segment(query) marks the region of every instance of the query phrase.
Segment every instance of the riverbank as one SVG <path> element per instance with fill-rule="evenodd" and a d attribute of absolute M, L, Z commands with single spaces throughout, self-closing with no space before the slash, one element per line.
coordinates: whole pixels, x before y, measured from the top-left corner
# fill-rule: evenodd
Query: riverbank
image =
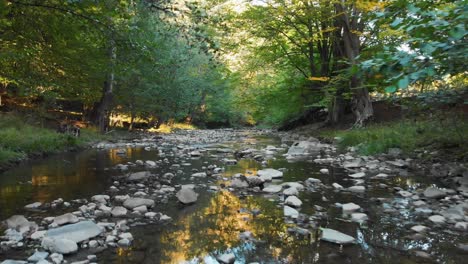
<path fill-rule="evenodd" d="M 44 157 L 58 152 L 71 151 L 82 149 L 88 147 L 94 143 L 104 140 L 110 140 L 114 138 L 122 137 L 116 133 L 106 135 L 102 135 L 92 128 L 87 128 L 81 129 L 79 138 L 69 134 L 59 133 L 56 130 L 38 125 L 30 121 L 26 117 L 9 113 L 0 113 L 0 172 L 4 171 L 23 161 L 33 158 Z"/>

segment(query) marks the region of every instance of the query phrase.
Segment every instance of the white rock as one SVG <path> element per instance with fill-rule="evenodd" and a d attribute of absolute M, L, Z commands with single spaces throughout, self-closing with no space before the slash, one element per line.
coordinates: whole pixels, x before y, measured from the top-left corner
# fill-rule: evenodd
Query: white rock
<path fill-rule="evenodd" d="M 187 188 L 183 188 L 177 192 L 176 195 L 176 196 L 181 203 L 185 204 L 189 204 L 197 202 L 198 194 L 191 189 Z"/>
<path fill-rule="evenodd" d="M 321 169 L 320 168 L 320 173 L 325 174 L 329 174 L 329 170 L 325 168 Z"/>
<path fill-rule="evenodd" d="M 51 259 L 53 263 L 58 264 L 62 263 L 63 259 L 64 259 L 62 254 L 56 253 L 54 253 L 50 255 L 50 259 Z"/>
<path fill-rule="evenodd" d="M 345 188 L 341 185 L 337 183 L 333 183 L 332 185 L 335 189 L 340 190 L 344 189 Z"/>
<path fill-rule="evenodd" d="M 285 204 L 293 207 L 300 207 L 302 204 L 302 202 L 298 197 L 294 196 L 290 196 L 285 200 Z"/>
<path fill-rule="evenodd" d="M 283 176 L 283 172 L 280 171 L 275 169 L 269 168 L 261 170 L 260 169 L 257 173 L 258 176 L 263 177 L 261 176 L 271 177 L 273 179 L 282 178 Z"/>
<path fill-rule="evenodd" d="M 438 198 L 442 198 L 446 196 L 446 192 L 440 189 L 433 187 L 428 187 L 424 192 L 424 196 L 427 198 L 433 198 L 437 199 Z"/>
<path fill-rule="evenodd" d="M 144 204 L 143 206 L 135 207 L 133 210 L 142 214 L 145 214 L 148 210 L 146 206 Z"/>
<path fill-rule="evenodd" d="M 353 192 L 360 193 L 365 192 L 365 187 L 363 186 L 352 186 L 350 187 L 346 190 Z"/>
<path fill-rule="evenodd" d="M 125 203 L 124 201 L 123 206 L 129 209 L 134 209 L 132 208 L 138 207 L 144 205 L 148 207 L 153 207 L 154 205 L 154 200 L 150 199 L 148 199 L 132 197 L 125 200 Z"/>
<path fill-rule="evenodd" d="M 294 187 L 290 187 L 286 189 L 283 192 L 284 195 L 287 196 L 295 195 L 296 197 L 299 193 L 298 190 Z"/>
<path fill-rule="evenodd" d="M 281 191 L 282 190 L 282 186 L 281 185 L 277 185 L 271 184 L 272 185 L 267 185 L 269 186 L 264 187 L 262 191 L 268 193 L 277 193 Z"/>
<path fill-rule="evenodd" d="M 199 173 L 195 173 L 190 176 L 195 177 L 202 178 L 207 177 L 207 174 L 204 172 L 197 172 Z"/>
<path fill-rule="evenodd" d="M 444 223 L 446 219 L 444 219 L 446 218 L 440 215 L 433 215 L 429 217 L 429 220 L 436 224 L 440 224 Z"/>
<path fill-rule="evenodd" d="M 321 240 L 334 243 L 341 244 L 350 244 L 355 242 L 354 238 L 350 236 L 335 230 L 327 228 L 321 228 L 322 233 L 321 238 Z"/>
<path fill-rule="evenodd" d="M 29 204 L 25 206 L 25 209 L 36 209 L 40 207 L 41 205 L 42 207 L 42 203 L 40 202 L 34 202 L 36 203 Z"/>
<path fill-rule="evenodd" d="M 95 195 L 91 197 L 91 200 L 98 203 L 104 204 L 108 203 L 106 202 L 111 198 L 107 195 Z"/>
<path fill-rule="evenodd" d="M 364 213 L 352 213 L 351 216 L 351 221 L 360 223 L 364 222 L 368 220 L 368 216 Z"/>
<path fill-rule="evenodd" d="M 90 221 L 84 221 L 64 226 L 48 230 L 45 235 L 44 239 L 46 238 L 61 239 L 65 239 L 70 240 L 76 243 L 78 243 L 100 235 L 103 231 L 99 226 L 94 223 Z"/>
<path fill-rule="evenodd" d="M 357 173 L 356 173 L 349 175 L 349 177 L 354 178 L 361 178 L 366 176 L 367 175 L 363 172 L 359 172 Z"/>
<path fill-rule="evenodd" d="M 423 232 L 428 229 L 426 226 L 421 225 L 417 225 L 412 227 L 411 226 L 411 230 L 412 230 L 419 233 Z"/>
<path fill-rule="evenodd" d="M 457 222 L 454 227 L 456 229 L 460 230 L 464 230 L 464 231 L 468 230 L 468 222 Z"/>
<path fill-rule="evenodd" d="M 56 253 L 65 254 L 69 254 L 74 253 L 78 251 L 78 247 L 77 243 L 71 240 L 62 238 L 55 238 L 45 237 L 42 241 L 41 246 L 45 249 L 51 252 Z"/>
<path fill-rule="evenodd" d="M 32 234 L 31 235 L 31 239 L 36 240 L 42 239 L 46 233 L 46 231 L 44 230 L 40 231 L 37 231 Z"/>
<path fill-rule="evenodd" d="M 359 205 L 352 203 L 342 204 L 342 209 L 344 213 L 349 213 L 359 210 L 361 207 Z"/>
<path fill-rule="evenodd" d="M 59 226 L 72 223 L 70 224 L 76 223 L 79 221 L 78 217 L 75 215 L 70 213 L 66 213 L 66 214 L 61 215 L 54 218 L 53 224 L 55 224 Z"/>
<path fill-rule="evenodd" d="M 293 218 L 297 218 L 299 216 L 299 212 L 295 209 L 291 207 L 287 206 L 284 206 L 284 211 L 283 209 L 284 215 L 284 216 Z"/>
<path fill-rule="evenodd" d="M 131 241 L 127 239 L 120 239 L 117 243 L 119 246 L 124 247 L 129 247 L 131 245 Z"/>
<path fill-rule="evenodd" d="M 33 255 L 28 258 L 29 263 L 30 262 L 34 262 L 35 263 L 41 260 L 46 259 L 49 255 L 49 253 L 47 252 L 36 251 Z"/>
<path fill-rule="evenodd" d="M 231 264 L 235 262 L 235 255 L 232 253 L 226 253 L 224 254 L 223 254 L 217 257 L 218 258 L 216 259 L 222 263 L 227 264 Z"/>
<path fill-rule="evenodd" d="M 128 212 L 126 208 L 121 206 L 118 206 L 114 207 L 111 211 L 111 215 L 114 217 L 118 217 L 125 216 L 127 213 Z"/>

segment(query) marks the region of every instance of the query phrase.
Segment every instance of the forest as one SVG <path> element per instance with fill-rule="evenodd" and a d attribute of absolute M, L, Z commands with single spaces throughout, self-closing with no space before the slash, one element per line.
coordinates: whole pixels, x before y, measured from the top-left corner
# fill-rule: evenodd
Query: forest
<path fill-rule="evenodd" d="M 0 220 L 12 215 L 31 216 L 13 208 L 17 202 L 29 210 L 59 208 L 70 217 L 95 221 L 103 217 L 140 216 L 152 223 L 173 220 L 176 225 L 156 235 L 159 240 L 155 243 L 140 229 L 144 243 L 162 245 L 161 252 L 156 253 L 136 243 L 146 257 L 139 259 L 131 249 L 122 250 L 133 243 L 133 237 L 126 237 L 125 228 L 97 236 L 96 245 L 118 248 L 117 256 L 97 253 L 104 263 L 182 263 L 208 255 L 220 263 L 268 262 L 277 263 L 322 263 L 387 263 L 395 258 L 412 262 L 415 257 L 442 263 L 459 263 L 468 249 L 466 234 L 456 237 L 458 254 L 445 244 L 455 235 L 446 233 L 430 246 L 431 250 L 421 248 L 413 252 L 412 246 L 396 237 L 391 252 L 381 255 L 363 250 L 331 255 L 330 248 L 317 247 L 318 262 L 308 252 L 311 243 L 321 240 L 345 245 L 347 240 L 323 223 L 326 208 L 344 208 L 354 202 L 349 193 L 360 198 L 369 190 L 370 204 L 360 204 L 370 209 L 351 209 L 344 222 L 360 222 L 359 231 L 353 226 L 340 231 L 359 237 L 361 231 L 370 238 L 369 243 L 351 239 L 362 246 L 392 248 L 383 234 L 392 231 L 381 222 L 370 223 L 375 232 L 367 228 L 368 216 L 383 215 L 391 209 L 380 211 L 373 206 L 384 204 L 397 211 L 418 202 L 416 213 L 442 217 L 421 224 L 451 225 L 453 232 L 467 231 L 468 164 L 468 107 L 467 44 L 468 4 L 466 0 L 74 0 L 0 0 Z M 253 258 L 244 246 L 233 249 L 239 242 L 230 232 L 246 232 L 250 228 L 252 233 L 271 243 L 268 249 L 249 238 L 263 253 Z M 258 193 L 277 195 L 288 221 L 274 222 L 278 215 L 257 219 L 255 208 L 276 212 Z M 198 208 L 188 215 L 157 206 L 174 200 L 173 193 L 180 188 L 176 196 L 179 204 L 203 207 L 208 200 L 204 195 L 214 192 L 207 208 Z M 11 252 L 24 246 L 11 245 L 11 220 L 0 248 L 0 260 L 23 255 Z M 402 205 L 377 192 L 370 193 L 372 188 L 383 188 L 410 201 Z M 125 205 L 123 195 L 129 195 L 151 200 L 137 206 Z M 303 238 L 286 245 L 279 243 L 275 236 L 284 237 L 286 232 Z M 237 223 L 245 209 L 259 222 L 244 224 Z M 307 206 L 300 212 L 302 201 L 318 201 L 311 214 Z M 331 226 L 342 220 L 335 210 L 328 211 L 333 219 Z M 302 190 L 321 193 L 322 197 L 303 196 Z M 377 185 L 363 181 L 387 179 L 396 179 Z M 80 246 L 92 248 L 90 240 L 74 241 Z M 51 253 L 61 253 L 43 242 L 41 246 Z M 438 180 L 420 180 L 422 171 Z M 285 182 L 280 185 L 270 184 L 284 174 Z M 199 193 L 185 193 L 187 189 L 209 188 Z M 52 220 L 47 228 L 61 226 L 60 220 Z M 91 195 L 94 206 L 79 199 Z M 348 173 L 353 186 L 339 178 Z M 112 204 L 108 197 L 124 203 L 123 207 Z M 312 218 L 301 222 L 303 211 Z M 404 221 L 417 224 L 420 216 Z M 187 241 L 188 237 L 202 244 L 196 246 Z M 313 177 L 331 177 L 315 179 L 303 171 L 314 171 Z M 190 173 L 190 184 L 180 177 Z M 70 211 L 77 204 L 88 208 Z M 178 244 L 186 253 L 169 247 Z M 18 231 L 25 240 L 32 235 Z M 118 177 L 115 172 L 126 175 L 126 181 Z M 117 236 L 110 243 L 105 236 Z M 206 219 L 215 214 L 214 223 Z M 191 227 L 202 233 L 190 233 Z"/>

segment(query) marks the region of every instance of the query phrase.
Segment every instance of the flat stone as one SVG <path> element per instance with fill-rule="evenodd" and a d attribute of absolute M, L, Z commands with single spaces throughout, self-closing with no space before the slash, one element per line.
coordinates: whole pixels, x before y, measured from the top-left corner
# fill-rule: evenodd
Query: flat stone
<path fill-rule="evenodd" d="M 16 260 L 7 259 L 3 261 L 2 260 L 1 264 L 26 264 L 29 262 L 25 261 Z"/>
<path fill-rule="evenodd" d="M 114 217 L 118 217 L 125 216 L 127 214 L 128 210 L 124 207 L 120 206 L 117 206 L 113 208 L 112 207 L 111 214 Z"/>
<path fill-rule="evenodd" d="M 363 186 L 352 186 L 346 189 L 349 191 L 352 192 L 360 193 L 365 192 L 365 187 Z"/>
<path fill-rule="evenodd" d="M 359 172 L 357 173 L 356 173 L 349 175 L 349 177 L 354 178 L 361 178 L 366 176 L 367 175 L 363 172 Z"/>
<path fill-rule="evenodd" d="M 76 215 L 69 213 L 68 213 L 55 217 L 53 223 L 59 226 L 71 223 L 77 223 L 79 220 L 77 216 Z"/>
<path fill-rule="evenodd" d="M 437 188 L 433 187 L 428 187 L 424 192 L 424 196 L 427 198 L 433 198 L 437 199 L 438 198 L 442 198 L 446 196 L 446 192 Z"/>
<path fill-rule="evenodd" d="M 425 232 L 428 228 L 428 227 L 421 225 L 417 225 L 412 227 L 411 226 L 411 230 L 412 230 L 418 233 Z"/>
<path fill-rule="evenodd" d="M 361 207 L 359 205 L 352 203 L 342 204 L 342 209 L 344 213 L 349 213 L 359 210 Z"/>
<path fill-rule="evenodd" d="M 351 221 L 360 223 L 364 222 L 368 220 L 368 216 L 364 213 L 352 213 L 351 216 Z"/>
<path fill-rule="evenodd" d="M 128 181 L 143 181 L 149 178 L 151 174 L 147 171 L 140 171 L 142 172 L 138 172 L 130 174 L 127 178 Z"/>
<path fill-rule="evenodd" d="M 285 200 L 285 204 L 293 207 L 300 207 L 302 205 L 302 201 L 297 197 L 293 195 L 293 196 L 286 197 L 288 198 Z"/>
<path fill-rule="evenodd" d="M 83 221 L 73 224 L 71 224 L 56 228 L 52 229 L 49 229 L 46 233 L 44 238 L 62 239 L 67 239 L 77 243 L 81 242 L 100 235 L 104 231 L 100 227 L 91 221 Z"/>
<path fill-rule="evenodd" d="M 176 196 L 181 203 L 184 204 L 189 204 L 197 202 L 198 194 L 191 189 L 189 188 L 183 188 L 177 192 L 176 195 Z"/>
<path fill-rule="evenodd" d="M 69 239 L 61 238 L 45 237 L 42 241 L 41 246 L 45 249 L 51 252 L 56 253 L 65 254 L 69 254 L 74 253 L 78 251 L 78 246 L 76 242 Z"/>
<path fill-rule="evenodd" d="M 407 198 L 413 196 L 413 195 L 412 193 L 407 191 L 402 190 L 397 193 L 403 197 Z"/>
<path fill-rule="evenodd" d="M 154 205 L 154 201 L 155 200 L 142 198 L 132 197 L 133 198 L 129 198 L 124 201 L 123 206 L 127 208 L 127 209 L 131 209 L 144 205 L 148 207 L 153 207 Z"/>
<path fill-rule="evenodd" d="M 320 239 L 324 241 L 340 244 L 350 244 L 355 243 L 355 238 L 335 230 L 327 228 L 321 228 L 322 234 Z"/>
<path fill-rule="evenodd" d="M 284 211 L 284 216 L 293 218 L 297 218 L 299 216 L 299 212 L 295 209 L 291 207 L 287 206 L 284 206 L 283 213 Z"/>
<path fill-rule="evenodd" d="M 34 202 L 36 203 L 29 204 L 24 207 L 26 209 L 36 209 L 40 207 L 41 205 L 42 207 L 42 203 L 40 202 Z"/>
<path fill-rule="evenodd" d="M 226 264 L 231 264 L 235 262 L 235 255 L 232 253 L 226 253 L 221 255 L 216 258 L 219 262 Z"/>
<path fill-rule="evenodd" d="M 31 255 L 28 259 L 29 262 L 33 262 L 35 263 L 41 260 L 46 259 L 49 255 L 49 253 L 47 252 L 36 251 L 33 255 Z"/>
<path fill-rule="evenodd" d="M 245 188 L 249 187 L 249 183 L 246 181 L 244 181 L 240 179 L 233 179 L 231 182 L 230 186 L 233 188 Z"/>
<path fill-rule="evenodd" d="M 283 172 L 280 171 L 275 169 L 269 168 L 261 170 L 260 169 L 257 173 L 258 176 L 263 177 L 261 176 L 271 177 L 273 179 L 282 178 L 283 176 Z"/>
<path fill-rule="evenodd" d="M 282 186 L 280 185 L 276 185 L 272 184 L 267 186 L 261 191 L 268 193 L 277 193 L 281 191 L 282 190 Z"/>
<path fill-rule="evenodd" d="M 95 195 L 91 197 L 91 200 L 98 203 L 105 204 L 106 204 L 109 199 L 110 199 L 109 195 Z"/>
<path fill-rule="evenodd" d="M 456 229 L 465 231 L 468 230 L 468 222 L 456 222 L 454 228 Z"/>
<path fill-rule="evenodd" d="M 430 216 L 429 219 L 429 220 L 433 222 L 433 223 L 440 224 L 444 223 L 446 219 L 444 219 L 446 218 L 440 215 L 432 215 L 434 216 Z"/>
<path fill-rule="evenodd" d="M 204 172 L 197 172 L 199 173 L 195 173 L 190 176 L 195 177 L 202 178 L 207 177 L 207 174 Z"/>
<path fill-rule="evenodd" d="M 300 193 L 299 192 L 295 187 L 290 187 L 288 188 L 284 190 L 283 189 L 283 193 L 285 196 L 289 196 L 293 195 L 296 196 Z"/>
<path fill-rule="evenodd" d="M 325 168 L 321 169 L 320 168 L 320 173 L 325 174 L 329 174 L 329 170 Z"/>

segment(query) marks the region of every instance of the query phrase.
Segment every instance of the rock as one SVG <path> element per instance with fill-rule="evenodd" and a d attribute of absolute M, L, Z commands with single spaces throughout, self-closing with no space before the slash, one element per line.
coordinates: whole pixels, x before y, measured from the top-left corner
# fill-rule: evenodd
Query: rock
<path fill-rule="evenodd" d="M 147 171 L 140 171 L 142 172 L 138 172 L 130 174 L 127 178 L 128 181 L 143 181 L 149 178 L 151 174 Z"/>
<path fill-rule="evenodd" d="M 139 212 L 141 214 L 145 214 L 148 210 L 146 206 L 144 205 L 142 206 L 136 207 L 133 209 L 135 212 Z"/>
<path fill-rule="evenodd" d="M 53 263 L 58 264 L 62 263 L 63 259 L 64 259 L 62 254 L 56 253 L 54 253 L 50 255 L 50 259 L 51 259 Z"/>
<path fill-rule="evenodd" d="M 27 261 L 13 260 L 8 259 L 3 261 L 2 260 L 1 264 L 25 264 L 29 263 Z"/>
<path fill-rule="evenodd" d="M 150 160 L 146 160 L 145 162 L 145 166 L 146 165 L 149 167 L 156 167 L 157 166 L 156 162 Z"/>
<path fill-rule="evenodd" d="M 340 244 L 348 244 L 355 243 L 355 238 L 335 230 L 327 228 L 321 228 L 322 234 L 320 239 L 324 241 Z"/>
<path fill-rule="evenodd" d="M 282 178 L 283 176 L 283 172 L 281 172 L 281 171 L 269 168 L 261 170 L 260 169 L 257 173 L 258 176 L 263 177 L 269 178 L 270 176 L 273 179 Z"/>
<path fill-rule="evenodd" d="M 417 225 L 412 227 L 411 226 L 411 230 L 412 230 L 418 233 L 425 232 L 428 228 L 428 227 L 421 225 Z"/>
<path fill-rule="evenodd" d="M 287 155 L 290 156 L 298 156 L 305 155 L 318 154 L 322 148 L 329 146 L 325 144 L 321 144 L 320 142 L 313 140 L 315 141 L 300 141 L 294 142 L 290 148 L 288 150 Z"/>
<path fill-rule="evenodd" d="M 343 167 L 346 168 L 357 168 L 361 166 L 361 159 L 359 158 L 351 161 L 347 161 L 343 163 Z"/>
<path fill-rule="evenodd" d="M 120 239 L 117 243 L 119 246 L 124 247 L 129 247 L 131 245 L 131 241 L 129 239 L 123 238 L 125 239 Z"/>
<path fill-rule="evenodd" d="M 247 181 L 250 187 L 252 187 L 261 186 L 264 182 L 264 181 L 261 177 L 255 176 L 248 176 L 247 178 L 246 176 L 246 181 Z"/>
<path fill-rule="evenodd" d="M 320 168 L 320 173 L 325 174 L 329 174 L 329 170 L 325 168 L 321 169 Z"/>
<path fill-rule="evenodd" d="M 66 214 L 61 215 L 54 218 L 53 224 L 55 224 L 59 226 L 71 223 L 71 224 L 76 223 L 79 221 L 78 217 L 75 215 L 70 213 L 66 213 Z"/>
<path fill-rule="evenodd" d="M 468 230 L 468 222 L 457 222 L 454 227 L 456 229 L 466 231 Z"/>
<path fill-rule="evenodd" d="M 198 194 L 191 189 L 189 188 L 183 188 L 177 192 L 176 195 L 176 196 L 181 203 L 185 204 L 189 204 L 197 202 Z"/>
<path fill-rule="evenodd" d="M 363 186 L 352 186 L 346 189 L 349 191 L 352 192 L 360 193 L 365 192 L 365 187 Z"/>
<path fill-rule="evenodd" d="M 77 243 L 71 240 L 63 238 L 57 238 L 45 237 L 42 241 L 41 246 L 45 249 L 51 252 L 56 253 L 65 254 L 69 254 L 74 253 L 78 251 L 78 247 Z"/>
<path fill-rule="evenodd" d="M 95 195 L 91 197 L 91 200 L 98 203 L 104 204 L 108 203 L 106 202 L 111 198 L 107 195 Z"/>
<path fill-rule="evenodd" d="M 219 262 L 226 264 L 231 264 L 235 262 L 235 255 L 232 253 L 226 253 L 221 255 L 216 258 Z"/>
<path fill-rule="evenodd" d="M 34 262 L 35 263 L 41 260 L 42 260 L 46 259 L 49 255 L 49 253 L 47 252 L 36 251 L 33 255 L 28 258 L 29 263 L 30 262 Z"/>
<path fill-rule="evenodd" d="M 364 213 L 352 213 L 351 216 L 351 221 L 360 223 L 364 222 L 368 220 L 368 216 Z"/>
<path fill-rule="evenodd" d="M 285 200 L 285 204 L 293 207 L 300 207 L 302 204 L 302 202 L 298 197 L 294 196 L 290 196 Z"/>
<path fill-rule="evenodd" d="M 389 175 L 384 173 L 380 173 L 375 176 L 371 178 L 375 179 L 383 179 L 388 178 Z"/>
<path fill-rule="evenodd" d="M 6 220 L 6 224 L 8 228 L 16 230 L 20 233 L 23 234 L 30 231 L 37 229 L 37 224 L 33 222 L 28 221 L 23 215 L 14 215 L 12 216 Z"/>
<path fill-rule="evenodd" d="M 65 239 L 70 240 L 76 243 L 78 243 L 100 235 L 104 231 L 100 227 L 91 221 L 84 221 L 73 224 L 71 224 L 56 228 L 48 230 L 45 235 L 44 239 L 48 238 L 57 239 Z"/>
<path fill-rule="evenodd" d="M 403 197 L 407 198 L 413 196 L 413 195 L 412 193 L 407 191 L 402 190 L 397 193 Z"/>
<path fill-rule="evenodd" d="M 249 187 L 249 183 L 240 179 L 236 179 L 238 178 L 232 180 L 230 186 L 233 188 L 245 188 Z"/>
<path fill-rule="evenodd" d="M 32 209 L 36 209 L 40 207 L 41 205 L 42 207 L 42 203 L 40 202 L 34 202 L 36 203 L 29 204 L 24 207 L 24 208 L 29 210 Z"/>
<path fill-rule="evenodd" d="M 314 178 L 309 178 L 306 180 L 306 184 L 308 185 L 312 185 L 319 184 L 321 183 L 321 180 Z"/>
<path fill-rule="evenodd" d="M 43 238 L 46 233 L 46 231 L 45 230 L 41 231 L 37 231 L 30 235 L 32 236 L 30 238 L 34 240 L 38 240 Z"/>
<path fill-rule="evenodd" d="M 190 156 L 195 157 L 200 157 L 201 155 L 202 154 L 198 151 L 193 151 L 189 153 Z"/>
<path fill-rule="evenodd" d="M 205 172 L 198 172 L 200 173 L 195 173 L 190 176 L 195 177 L 203 178 L 208 176 L 207 175 Z"/>
<path fill-rule="evenodd" d="M 340 190 L 344 189 L 345 188 L 341 185 L 337 183 L 333 183 L 332 185 L 335 189 Z"/>
<path fill-rule="evenodd" d="M 267 186 L 261 191 L 268 193 L 277 193 L 281 191 L 282 190 L 282 186 L 280 185 L 276 185 L 272 184 Z"/>
<path fill-rule="evenodd" d="M 342 209 L 344 213 L 349 213 L 359 210 L 361 207 L 359 205 L 352 203 L 342 204 Z"/>
<path fill-rule="evenodd" d="M 121 206 L 118 206 L 114 207 L 111 211 L 111 215 L 114 217 L 118 217 L 125 216 L 127 213 L 128 212 L 126 208 Z"/>
<path fill-rule="evenodd" d="M 131 197 L 128 195 L 116 195 L 114 198 L 114 199 L 116 202 L 120 202 L 122 203 L 129 198 Z"/>
<path fill-rule="evenodd" d="M 237 164 L 238 161 L 234 159 L 224 159 L 221 161 L 227 165 L 233 165 Z"/>
<path fill-rule="evenodd" d="M 367 175 L 363 172 L 359 172 L 357 173 L 356 173 L 349 175 L 349 177 L 356 178 L 361 178 L 366 176 Z"/>
<path fill-rule="evenodd" d="M 438 198 L 442 198 L 446 196 L 446 195 L 445 191 L 439 189 L 434 187 L 428 187 L 424 192 L 424 196 L 427 198 L 433 198 L 437 199 Z"/>
<path fill-rule="evenodd" d="M 299 194 L 298 190 L 294 187 L 290 187 L 286 189 L 283 192 L 284 195 L 287 196 L 293 196 L 291 195 L 297 196 Z"/>
<path fill-rule="evenodd" d="M 301 191 L 305 189 L 304 185 L 300 184 L 302 183 L 294 182 L 286 182 L 281 184 L 282 186 L 293 187 L 297 189 L 299 191 Z"/>
<path fill-rule="evenodd" d="M 127 208 L 127 209 L 131 209 L 144 205 L 148 207 L 153 207 L 154 205 L 154 200 L 150 199 L 141 198 L 131 197 L 133 198 L 129 198 L 124 201 L 123 206 Z"/>
<path fill-rule="evenodd" d="M 445 221 L 446 220 L 445 217 L 444 217 L 440 215 L 432 215 L 434 216 L 430 216 L 429 219 L 431 221 L 436 224 L 443 224 Z"/>
<path fill-rule="evenodd" d="M 293 218 L 297 218 L 299 216 L 299 212 L 295 209 L 291 207 L 287 206 L 284 206 L 283 210 L 284 214 L 284 216 Z"/>
<path fill-rule="evenodd" d="M 94 240 L 90 240 L 88 244 L 90 248 L 97 248 L 99 245 L 98 241 Z"/>

